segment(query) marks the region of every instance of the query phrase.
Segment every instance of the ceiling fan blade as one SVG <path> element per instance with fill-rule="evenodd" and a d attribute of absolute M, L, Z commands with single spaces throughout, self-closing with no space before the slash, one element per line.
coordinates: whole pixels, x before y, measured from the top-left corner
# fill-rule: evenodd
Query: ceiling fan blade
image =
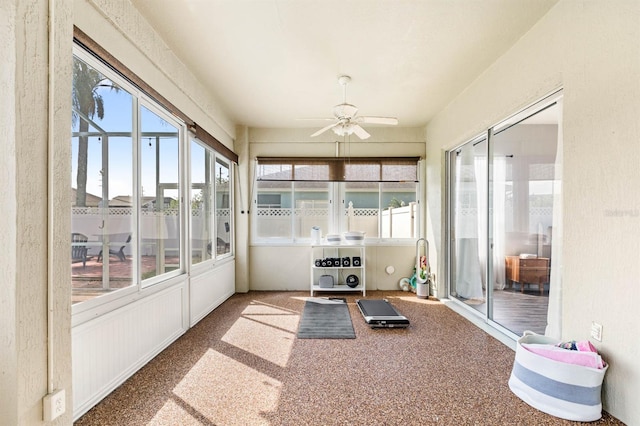
<path fill-rule="evenodd" d="M 361 139 L 366 139 L 370 137 L 370 134 L 366 131 L 360 126 L 356 124 L 352 124 L 353 133 Z"/>
<path fill-rule="evenodd" d="M 311 137 L 315 137 L 338 125 L 340 123 L 333 123 L 319 130 L 313 134 L 312 133 Z"/>
<path fill-rule="evenodd" d="M 296 118 L 297 121 L 335 121 L 335 117 L 333 118 Z"/>
<path fill-rule="evenodd" d="M 394 117 L 386 117 L 366 116 L 357 117 L 359 123 L 360 122 L 369 124 L 398 125 L 398 119 Z"/>

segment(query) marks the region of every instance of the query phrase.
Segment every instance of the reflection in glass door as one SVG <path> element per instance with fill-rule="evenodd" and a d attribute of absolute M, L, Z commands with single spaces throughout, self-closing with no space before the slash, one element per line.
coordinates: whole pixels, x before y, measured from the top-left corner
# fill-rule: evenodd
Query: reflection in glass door
<path fill-rule="evenodd" d="M 558 323 L 559 318 L 548 319 L 549 304 L 559 305 L 559 297 L 553 286 L 560 281 L 561 249 L 561 178 L 560 95 L 521 113 L 493 128 L 483 135 L 448 153 L 448 241 L 449 286 L 451 297 L 481 313 L 486 320 L 519 336 L 527 329 L 544 335 L 548 322 Z"/>
<path fill-rule="evenodd" d="M 557 162 L 558 142 L 558 105 L 554 103 L 547 108 L 518 121 L 518 117 L 497 129 L 492 140 L 492 169 L 491 180 L 492 200 L 494 293 L 492 299 L 492 320 L 519 336 L 527 329 L 540 334 L 545 334 L 551 285 L 551 268 L 560 265 L 554 261 L 560 241 L 553 241 L 554 227 L 558 226 L 560 178 Z M 554 213 L 557 219 L 554 225 Z"/>

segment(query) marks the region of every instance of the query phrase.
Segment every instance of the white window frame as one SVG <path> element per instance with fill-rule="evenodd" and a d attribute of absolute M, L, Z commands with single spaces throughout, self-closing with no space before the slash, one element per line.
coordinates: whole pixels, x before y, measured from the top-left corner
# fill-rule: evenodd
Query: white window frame
<path fill-rule="evenodd" d="M 256 189 L 251 202 L 254 207 L 251 213 L 251 223 L 252 231 L 251 244 L 256 245 L 308 245 L 312 242 L 310 229 L 308 235 L 302 234 L 297 238 L 295 234 L 295 226 L 293 213 L 295 196 L 295 181 L 282 180 L 290 183 L 289 190 L 292 198 L 290 227 L 291 231 L 291 238 L 285 237 L 260 237 L 257 232 L 259 216 L 257 212 L 258 208 L 258 190 Z M 344 214 L 344 204 L 346 189 L 345 181 L 329 182 L 329 229 L 322 229 L 322 234 L 341 233 L 347 230 L 346 218 Z M 416 226 L 415 237 L 405 238 L 381 238 L 381 223 L 380 216 L 384 209 L 380 207 L 381 187 L 381 182 L 375 181 L 378 186 L 377 192 L 378 196 L 378 237 L 369 237 L 365 239 L 367 244 L 402 243 L 410 242 L 414 243 L 421 231 L 421 203 L 423 183 L 422 181 L 423 173 L 422 161 L 417 161 L 417 180 L 415 184 L 415 197 L 417 205 L 416 212 L 418 216 L 415 220 Z M 258 187 L 258 173 L 255 173 L 253 184 L 254 189 Z"/>
<path fill-rule="evenodd" d="M 191 261 L 185 257 L 190 253 L 185 253 L 186 223 L 184 202 L 180 202 L 181 208 L 179 247 L 181 263 L 179 268 L 145 280 L 140 279 L 140 205 L 139 201 L 141 193 L 139 189 L 141 180 L 140 157 L 141 136 L 139 110 L 143 106 L 152 111 L 178 129 L 179 148 L 180 152 L 179 173 L 179 188 L 182 199 L 188 187 L 188 181 L 184 176 L 186 172 L 184 148 L 187 131 L 185 124 L 174 117 L 160 105 L 134 85 L 120 75 L 80 45 L 73 43 L 72 54 L 101 73 L 107 78 L 120 86 L 132 96 L 132 139 L 134 168 L 133 175 L 132 203 L 136 241 L 132 240 L 134 260 L 132 285 L 76 304 L 72 304 L 72 313 L 75 323 L 121 307 L 140 297 L 141 294 L 151 294 L 173 285 L 187 275 L 186 265 Z"/>

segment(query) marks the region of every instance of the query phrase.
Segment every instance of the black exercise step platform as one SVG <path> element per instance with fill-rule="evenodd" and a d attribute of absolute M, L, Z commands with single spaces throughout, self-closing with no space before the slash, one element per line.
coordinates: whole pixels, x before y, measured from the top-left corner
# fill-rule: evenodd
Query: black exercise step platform
<path fill-rule="evenodd" d="M 409 319 L 402 315 L 385 299 L 357 299 L 356 303 L 366 322 L 371 328 L 407 328 L 410 324 Z"/>

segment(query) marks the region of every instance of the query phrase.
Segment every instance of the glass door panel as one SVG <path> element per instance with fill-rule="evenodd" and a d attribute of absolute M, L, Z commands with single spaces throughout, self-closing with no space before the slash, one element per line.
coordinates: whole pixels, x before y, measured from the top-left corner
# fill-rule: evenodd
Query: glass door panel
<path fill-rule="evenodd" d="M 561 280 L 562 234 L 561 161 L 562 143 L 561 132 L 561 95 L 555 94 L 542 102 L 489 129 L 486 136 L 479 137 L 447 153 L 448 257 L 449 291 L 451 297 L 480 312 L 489 323 L 520 336 L 526 329 L 544 335 L 549 322 L 550 327 L 558 327 L 560 299 L 555 286 Z"/>
<path fill-rule="evenodd" d="M 558 106 L 554 105 L 498 131 L 492 138 L 491 175 L 492 209 L 492 238 L 493 288 L 491 319 L 517 335 L 521 335 L 527 329 L 544 335 L 547 322 L 547 314 L 553 257 L 551 248 L 554 217 L 554 201 L 556 189 L 556 155 L 558 147 Z"/>
<path fill-rule="evenodd" d="M 449 271 L 451 296 L 485 314 L 487 309 L 485 284 L 487 233 L 487 217 L 486 213 L 487 199 L 487 138 L 482 136 L 449 153 L 449 208 L 450 212 L 449 237 Z"/>

